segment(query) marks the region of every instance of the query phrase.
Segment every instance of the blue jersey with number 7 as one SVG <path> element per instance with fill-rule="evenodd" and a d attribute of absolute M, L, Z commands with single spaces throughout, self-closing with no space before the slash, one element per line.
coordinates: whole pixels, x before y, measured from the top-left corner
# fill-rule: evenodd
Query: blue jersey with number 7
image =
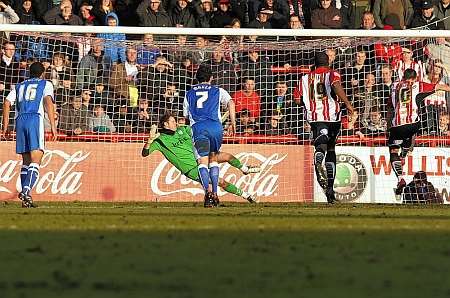
<path fill-rule="evenodd" d="M 221 118 L 220 105 L 227 105 L 231 99 L 231 97 L 227 91 L 222 88 L 208 84 L 199 84 L 193 86 L 186 94 L 184 101 L 184 116 L 190 120 L 191 127 L 195 123 L 207 120 L 221 122 Z"/>

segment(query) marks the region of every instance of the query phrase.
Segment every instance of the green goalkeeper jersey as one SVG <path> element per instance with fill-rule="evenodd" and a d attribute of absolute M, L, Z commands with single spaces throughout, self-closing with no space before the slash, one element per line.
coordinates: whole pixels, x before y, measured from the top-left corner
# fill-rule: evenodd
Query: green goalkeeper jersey
<path fill-rule="evenodd" d="M 150 153 L 156 151 L 160 151 L 168 161 L 176 167 L 181 173 L 186 175 L 190 171 L 198 167 L 194 154 L 191 136 L 192 134 L 189 126 L 179 126 L 173 135 L 164 133 L 161 133 L 159 137 L 152 142 L 149 148 Z"/>

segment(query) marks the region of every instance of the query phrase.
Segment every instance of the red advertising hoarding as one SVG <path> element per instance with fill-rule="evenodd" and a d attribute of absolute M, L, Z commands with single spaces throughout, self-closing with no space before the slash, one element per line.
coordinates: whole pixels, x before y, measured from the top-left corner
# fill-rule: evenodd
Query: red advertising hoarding
<path fill-rule="evenodd" d="M 41 166 L 40 176 L 33 192 L 33 199 L 39 201 L 202 201 L 203 192 L 198 183 L 192 181 L 183 176 L 157 152 L 143 159 L 140 154 L 142 147 L 142 143 L 106 143 L 84 142 L 57 142 L 48 144 Z M 261 164 L 262 169 L 260 173 L 245 176 L 228 164 L 221 164 L 221 177 L 249 192 L 256 192 L 263 202 L 305 202 L 313 200 L 313 188 L 312 149 L 308 146 L 286 145 L 224 145 L 222 150 L 234 154 L 246 164 Z M 15 200 L 20 189 L 20 177 L 21 157 L 14 153 L 15 142 L 1 142 L 0 147 L 0 200 Z M 240 198 L 221 192 L 221 199 L 227 201 L 243 201 Z"/>

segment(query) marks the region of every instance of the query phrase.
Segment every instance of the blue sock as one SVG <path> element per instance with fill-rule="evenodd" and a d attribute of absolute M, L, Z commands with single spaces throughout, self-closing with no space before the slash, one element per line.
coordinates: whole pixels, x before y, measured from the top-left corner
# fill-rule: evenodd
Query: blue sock
<path fill-rule="evenodd" d="M 209 173 L 212 185 L 212 191 L 213 193 L 217 193 L 218 189 L 219 175 L 219 170 L 218 163 L 214 162 L 209 164 Z"/>
<path fill-rule="evenodd" d="M 28 168 L 27 176 L 26 177 L 24 181 L 24 185 L 22 191 L 25 195 L 30 195 L 31 191 L 35 185 L 39 176 L 39 168 L 40 168 L 39 164 L 35 163 L 31 163 Z"/>
<path fill-rule="evenodd" d="M 21 187 L 23 191 L 23 189 L 25 184 L 25 180 L 27 176 L 28 170 L 28 165 L 22 165 L 20 175 Z"/>
<path fill-rule="evenodd" d="M 200 182 L 206 193 L 208 191 L 209 181 L 209 172 L 207 167 L 205 166 L 207 165 L 200 164 L 198 167 Z"/>

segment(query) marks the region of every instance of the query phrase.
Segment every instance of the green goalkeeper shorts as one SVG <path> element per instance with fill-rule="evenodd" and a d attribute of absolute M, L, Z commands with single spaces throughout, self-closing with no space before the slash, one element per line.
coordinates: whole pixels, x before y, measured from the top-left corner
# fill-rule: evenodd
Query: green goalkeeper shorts
<path fill-rule="evenodd" d="M 194 181 L 199 182 L 200 182 L 198 170 L 197 166 L 196 168 L 194 168 L 183 174 L 187 177 Z"/>

